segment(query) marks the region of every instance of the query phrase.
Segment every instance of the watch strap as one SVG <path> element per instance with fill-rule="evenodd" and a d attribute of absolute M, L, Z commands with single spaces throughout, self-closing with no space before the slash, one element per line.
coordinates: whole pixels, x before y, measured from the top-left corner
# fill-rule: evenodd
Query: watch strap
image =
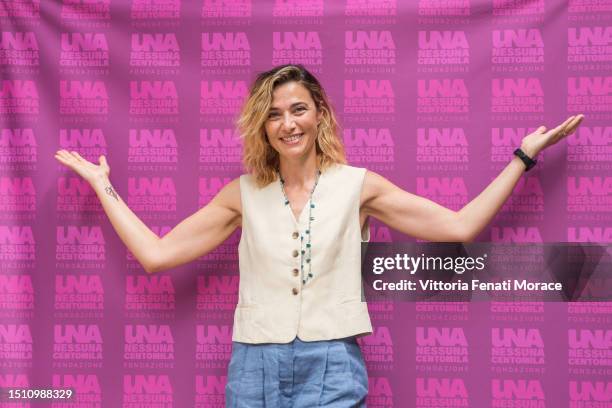
<path fill-rule="evenodd" d="M 521 159 L 525 165 L 526 166 L 526 170 L 524 171 L 528 171 L 535 166 L 537 162 L 536 160 L 531 158 L 524 153 L 520 148 L 518 148 L 512 153 Z"/>

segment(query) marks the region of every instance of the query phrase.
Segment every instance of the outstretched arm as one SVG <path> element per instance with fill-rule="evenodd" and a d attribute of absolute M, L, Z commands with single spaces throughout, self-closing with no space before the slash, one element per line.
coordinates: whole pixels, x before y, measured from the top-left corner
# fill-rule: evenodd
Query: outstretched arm
<path fill-rule="evenodd" d="M 225 240 L 241 224 L 241 211 L 239 179 L 236 179 L 223 188 L 211 202 L 181 222 L 161 238 L 148 228 L 126 204 L 112 186 L 109 177 L 110 170 L 105 157 L 101 156 L 99 165 L 94 164 L 83 158 L 75 151 L 59 150 L 54 157 L 88 181 L 97 195 L 105 212 L 118 235 L 128 249 L 148 273 L 156 272 L 187 263 L 213 250 Z"/>
<path fill-rule="evenodd" d="M 162 237 L 158 246 L 159 253 L 152 268 L 153 272 L 169 269 L 192 261 L 214 250 L 230 236 L 242 223 L 239 178 L 236 178 L 228 184 L 206 205 L 187 218 L 182 221 L 169 232 Z"/>
<path fill-rule="evenodd" d="M 458 211 L 453 211 L 425 198 L 406 192 L 376 173 L 367 171 L 361 197 L 361 206 L 366 215 L 371 215 L 399 232 L 424 240 L 439 242 L 471 242 L 486 227 L 509 197 L 517 182 L 525 170 L 525 165 L 518 157 L 514 157 L 506 167 L 480 194 Z M 572 133 L 583 119 L 584 115 L 577 115 L 569 118 L 558 126 L 548 131 L 542 126 L 522 140 L 521 149 L 532 159 L 543 149 L 558 142 L 562 138 Z"/>

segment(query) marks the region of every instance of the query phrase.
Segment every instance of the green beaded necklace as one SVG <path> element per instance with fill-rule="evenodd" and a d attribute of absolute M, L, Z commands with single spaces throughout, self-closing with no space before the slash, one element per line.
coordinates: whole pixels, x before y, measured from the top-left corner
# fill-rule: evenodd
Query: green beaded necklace
<path fill-rule="evenodd" d="M 310 193 L 308 209 L 308 226 L 304 233 L 307 235 L 307 241 L 304 248 L 304 235 L 300 233 L 301 247 L 301 258 L 300 264 L 302 283 L 305 284 L 313 277 L 311 270 L 311 235 L 312 237 L 311 229 L 313 218 L 312 211 L 315 206 L 314 202 L 312 200 L 313 194 L 317 186 L 321 172 L 318 168 L 316 174 L 315 182 Z M 290 203 L 284 187 L 285 182 L 278 170 L 277 173 L 280 181 L 281 189 L 283 193 L 285 202 L 285 206 L 289 206 Z M 304 268 L 304 259 L 306 255 L 305 261 L 308 265 L 308 273 L 305 277 Z M 290 212 L 291 208 L 289 208 Z"/>

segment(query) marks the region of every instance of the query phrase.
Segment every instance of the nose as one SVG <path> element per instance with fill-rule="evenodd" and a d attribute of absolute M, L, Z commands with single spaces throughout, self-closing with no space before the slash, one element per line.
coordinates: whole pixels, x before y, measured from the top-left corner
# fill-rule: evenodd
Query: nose
<path fill-rule="evenodd" d="M 294 128 L 295 124 L 293 116 L 288 112 L 287 112 L 283 115 L 282 124 L 284 129 L 290 130 Z"/>

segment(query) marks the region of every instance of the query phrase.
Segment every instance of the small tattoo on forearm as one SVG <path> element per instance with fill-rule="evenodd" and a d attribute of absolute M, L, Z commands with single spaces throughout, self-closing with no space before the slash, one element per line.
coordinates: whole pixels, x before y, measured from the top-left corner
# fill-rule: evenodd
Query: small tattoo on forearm
<path fill-rule="evenodd" d="M 118 198 L 112 186 L 109 186 L 105 188 L 105 190 L 106 192 L 113 197 L 118 201 Z"/>

